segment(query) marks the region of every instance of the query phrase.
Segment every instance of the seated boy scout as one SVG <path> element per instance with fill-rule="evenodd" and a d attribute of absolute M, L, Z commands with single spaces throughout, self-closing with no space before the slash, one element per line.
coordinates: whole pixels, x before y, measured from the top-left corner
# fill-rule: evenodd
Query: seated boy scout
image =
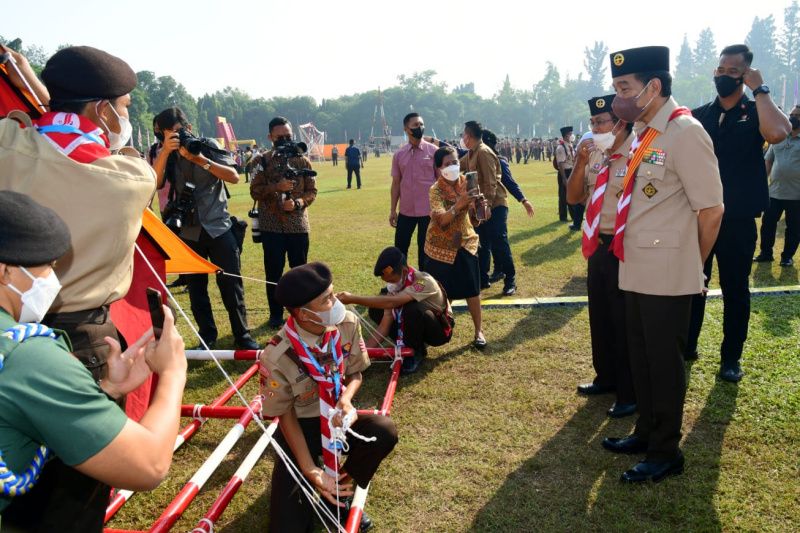
<path fill-rule="evenodd" d="M 291 269 L 281 277 L 276 288 L 276 298 L 289 312 L 289 319 L 260 355 L 260 377 L 264 416 L 280 416 L 280 433 L 275 438 L 303 474 L 331 505 L 345 506 L 335 498 L 353 496 L 352 482 L 365 489 L 381 462 L 393 449 L 397 441 L 396 427 L 388 417 L 377 415 L 357 415 L 351 401 L 362 384 L 362 370 L 370 366 L 357 317 L 334 297 L 331 271 L 324 263 L 314 262 Z M 272 471 L 269 532 L 303 532 L 311 529 L 315 514 L 283 463 L 279 460 Z M 330 414 L 334 427 L 342 427 L 342 418 L 353 417 L 350 428 L 366 438 L 376 437 L 373 443 L 350 437 L 346 462 L 334 466 L 331 449 L 323 448 L 322 441 L 328 431 L 328 420 L 323 414 L 334 409 L 340 410 L 340 414 Z M 363 532 L 372 525 L 365 514 L 360 527 Z M 322 455 L 324 467 L 318 466 Z"/>
<path fill-rule="evenodd" d="M 376 346 L 381 339 L 392 336 L 398 344 L 414 349 L 414 356 L 405 358 L 403 363 L 402 372 L 406 374 L 416 372 L 427 353 L 426 345 L 440 346 L 449 342 L 452 336 L 454 321 L 447 297 L 438 282 L 429 274 L 414 269 L 407 264 L 406 257 L 398 247 L 388 247 L 379 255 L 373 273 L 386 282 L 386 294 L 373 297 L 358 296 L 345 292 L 338 293 L 337 297 L 342 303 L 362 305 L 378 311 L 377 316 L 379 339 L 372 338 L 366 343 L 371 346 Z"/>
<path fill-rule="evenodd" d="M 179 422 L 179 408 L 187 372 L 182 340 L 166 307 L 163 333 L 157 344 L 152 343 L 152 330 L 121 354 L 119 344 L 109 337 L 108 375 L 99 383 L 70 351 L 70 341 L 64 333 L 39 324 L 61 287 L 52 264 L 70 248 L 70 234 L 63 220 L 53 211 L 16 192 L 0 190 L 0 374 L 0 511 L 3 531 L 101 533 L 110 485 L 121 489 L 148 490 L 156 487 L 168 473 Z M 160 376 L 153 400 L 140 422 L 131 421 L 113 400 L 127 394 L 149 377 L 151 370 Z M 91 492 L 83 490 L 100 482 L 106 490 Z"/>

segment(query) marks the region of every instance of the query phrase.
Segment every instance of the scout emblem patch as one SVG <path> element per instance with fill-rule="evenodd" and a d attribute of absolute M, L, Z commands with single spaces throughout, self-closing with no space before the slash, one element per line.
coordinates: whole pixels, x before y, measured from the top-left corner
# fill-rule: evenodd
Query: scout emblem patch
<path fill-rule="evenodd" d="M 605 107 L 606 104 L 604 99 L 600 98 L 601 99 L 596 100 L 595 105 L 597 109 L 601 109 Z"/>
<path fill-rule="evenodd" d="M 625 60 L 624 55 L 620 53 L 618 53 L 614 56 L 613 61 L 616 67 L 622 66 Z"/>
<path fill-rule="evenodd" d="M 643 163 L 647 163 L 655 165 L 662 166 L 665 164 L 666 157 L 666 153 L 662 150 L 657 148 L 648 148 L 645 152 L 642 161 Z"/>
<path fill-rule="evenodd" d="M 425 283 L 424 280 L 419 279 L 421 280 L 416 280 L 414 284 L 413 285 L 413 289 L 417 292 L 423 292 Z"/>
<path fill-rule="evenodd" d="M 649 199 L 653 197 L 658 191 L 652 183 L 649 183 L 643 187 L 642 191 Z"/>
<path fill-rule="evenodd" d="M 624 178 L 626 173 L 626 169 L 627 168 L 623 167 L 619 169 L 618 169 L 615 174 L 615 177 L 622 178 Z"/>
<path fill-rule="evenodd" d="M 593 173 L 599 173 L 602 168 L 602 164 L 600 163 L 596 163 L 592 166 L 591 171 Z"/>

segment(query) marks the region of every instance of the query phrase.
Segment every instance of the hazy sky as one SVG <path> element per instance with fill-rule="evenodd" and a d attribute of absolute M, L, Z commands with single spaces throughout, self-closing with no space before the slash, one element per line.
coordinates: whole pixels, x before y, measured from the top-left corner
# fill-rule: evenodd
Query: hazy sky
<path fill-rule="evenodd" d="M 669 45 L 674 61 L 685 33 L 693 44 L 702 28 L 712 28 L 718 47 L 743 41 L 755 16 L 774 15 L 779 29 L 789 0 L 763 0 L 738 3 L 694 0 L 671 0 L 667 2 L 585 1 L 559 2 L 447 0 L 402 2 L 356 0 L 337 2 L 319 0 L 238 2 L 198 0 L 193 2 L 140 0 L 135 2 L 37 0 L 33 12 L 17 7 L 3 10 L 0 34 L 7 39 L 21 37 L 25 45 L 38 44 L 51 54 L 62 43 L 92 45 L 124 58 L 135 69 L 173 76 L 196 97 L 231 85 L 259 97 L 310 95 L 318 100 L 394 85 L 398 76 L 432 68 L 449 87 L 473 81 L 479 94 L 489 97 L 498 90 L 507 73 L 514 88 L 530 88 L 543 74 L 547 60 L 556 64 L 563 76 L 577 77 L 583 70 L 584 48 L 601 39 L 613 51 L 643 45 Z"/>

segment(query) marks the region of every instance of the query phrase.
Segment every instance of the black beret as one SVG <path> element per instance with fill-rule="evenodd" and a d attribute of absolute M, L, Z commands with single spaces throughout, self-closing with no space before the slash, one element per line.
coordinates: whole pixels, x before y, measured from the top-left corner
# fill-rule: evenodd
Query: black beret
<path fill-rule="evenodd" d="M 609 113 L 613 113 L 611 106 L 615 96 L 614 94 L 604 96 L 592 98 L 588 101 L 590 112 L 590 116 L 595 116 L 599 114 L 607 112 Z"/>
<path fill-rule="evenodd" d="M 390 268 L 392 272 L 399 272 L 406 263 L 406 257 L 399 248 L 393 247 L 388 247 L 382 251 L 377 260 L 374 269 L 374 276 L 381 276 L 387 268 Z"/>
<path fill-rule="evenodd" d="M 37 266 L 50 263 L 63 255 L 71 246 L 70 232 L 63 220 L 52 210 L 39 204 L 26 195 L 4 189 L 0 194 L 0 263 L 23 266 Z"/>
<path fill-rule="evenodd" d="M 560 129 L 560 130 L 562 137 L 568 133 L 574 132 L 573 131 L 573 127 L 571 126 L 566 126 L 561 128 Z"/>
<path fill-rule="evenodd" d="M 47 62 L 41 74 L 42 79 L 50 94 L 51 100 L 63 101 L 112 99 L 130 93 L 137 84 L 136 74 L 126 62 L 104 51 L 89 46 L 74 46 L 65 48 L 55 53 Z"/>
<path fill-rule="evenodd" d="M 278 281 L 275 294 L 278 303 L 288 308 L 298 308 L 307 304 L 322 294 L 332 283 L 332 274 L 328 266 L 320 262 L 312 262 L 288 270 Z"/>
<path fill-rule="evenodd" d="M 629 74 L 657 71 L 669 71 L 669 48 L 661 46 L 649 46 L 620 51 L 610 54 L 611 70 L 612 79 L 613 78 Z"/>

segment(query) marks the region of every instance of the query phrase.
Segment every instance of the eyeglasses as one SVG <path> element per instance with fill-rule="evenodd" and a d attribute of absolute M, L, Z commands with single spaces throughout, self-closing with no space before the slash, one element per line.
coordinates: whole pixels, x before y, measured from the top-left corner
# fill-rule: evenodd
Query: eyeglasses
<path fill-rule="evenodd" d="M 612 119 L 596 120 L 594 120 L 590 119 L 589 122 L 590 126 L 594 127 L 603 125 L 603 124 L 614 121 Z"/>

